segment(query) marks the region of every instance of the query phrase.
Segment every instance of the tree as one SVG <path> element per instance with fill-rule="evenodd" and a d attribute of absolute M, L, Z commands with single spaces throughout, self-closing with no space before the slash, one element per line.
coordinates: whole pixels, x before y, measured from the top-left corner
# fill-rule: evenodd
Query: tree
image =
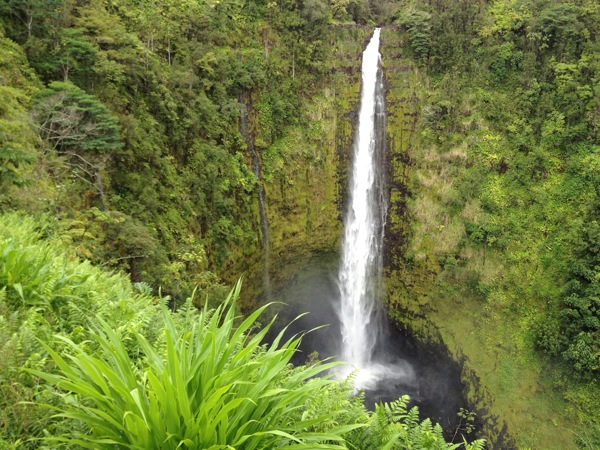
<path fill-rule="evenodd" d="M 421 62 L 425 61 L 428 56 L 430 50 L 431 32 L 431 14 L 425 11 L 417 10 L 412 10 L 405 13 L 398 19 L 398 24 L 406 28 L 411 48 L 416 58 Z"/>
<path fill-rule="evenodd" d="M 82 29 L 76 28 L 65 28 L 60 31 L 58 39 L 58 43 L 55 49 L 55 63 L 60 66 L 60 71 L 65 82 L 69 80 L 70 73 L 73 72 L 84 74 L 91 71 L 91 69 L 94 64 L 97 50 L 92 44 L 85 39 Z"/>
<path fill-rule="evenodd" d="M 73 174 L 83 180 L 91 183 L 98 194 L 104 209 L 106 203 L 104 182 L 102 181 L 101 172 L 111 155 L 122 147 L 117 120 L 106 106 L 96 98 L 69 82 L 52 82 L 48 88 L 41 91 L 34 97 L 34 103 L 31 114 L 37 128 L 39 136 L 46 145 L 46 152 L 53 151 L 66 158 L 65 163 L 70 167 Z"/>
<path fill-rule="evenodd" d="M 118 121 L 108 108 L 94 96 L 87 93 L 70 82 L 52 82 L 47 89 L 40 91 L 34 98 L 34 103 L 31 114 L 36 124 L 40 136 L 52 149 L 64 154 L 79 153 L 84 154 L 97 153 L 110 153 L 122 147 L 119 136 Z"/>
<path fill-rule="evenodd" d="M 10 35 L 18 41 L 23 43 L 34 36 L 42 37 L 49 32 L 50 24 L 55 21 L 60 14 L 60 10 L 63 5 L 62 0 L 5 0 L 0 5 L 0 12 L 12 19 L 10 31 Z"/>

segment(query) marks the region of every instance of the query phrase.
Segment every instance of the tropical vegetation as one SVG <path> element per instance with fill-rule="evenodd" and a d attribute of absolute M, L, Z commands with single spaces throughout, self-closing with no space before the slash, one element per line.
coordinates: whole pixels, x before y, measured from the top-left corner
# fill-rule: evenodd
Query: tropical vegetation
<path fill-rule="evenodd" d="M 273 320 L 259 326 L 267 304 L 243 319 L 235 314 L 240 282 L 216 310 L 195 308 L 191 300 L 174 313 L 167 307 L 166 300 L 150 296 L 147 285 L 132 285 L 123 274 L 111 274 L 78 259 L 56 239 L 51 228 L 24 216 L 9 214 L 0 218 L 0 312 L 2 336 L 0 376 L 2 411 L 0 418 L 0 448 L 133 448 L 137 449 L 164 448 L 312 448 L 458 448 L 445 442 L 439 425 L 419 421 L 417 407 L 407 410 L 408 397 L 378 407 L 375 412 L 366 411 L 361 396 L 355 396 L 350 381 L 334 381 L 325 373 L 339 363 L 321 363 L 294 368 L 290 363 L 302 336 L 283 341 L 284 329 L 269 346 L 262 344 Z M 482 448 L 480 442 L 464 445 L 468 449 Z"/>

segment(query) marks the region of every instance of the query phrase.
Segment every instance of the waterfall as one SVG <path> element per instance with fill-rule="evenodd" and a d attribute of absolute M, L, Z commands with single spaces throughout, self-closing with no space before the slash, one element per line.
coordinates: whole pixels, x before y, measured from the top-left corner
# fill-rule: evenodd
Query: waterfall
<path fill-rule="evenodd" d="M 362 83 L 358 129 L 355 139 L 352 171 L 349 189 L 348 207 L 345 218 L 341 260 L 338 278 L 341 297 L 339 309 L 342 337 L 341 359 L 359 370 L 356 382 L 360 381 L 362 371 L 370 368 L 379 330 L 376 311 L 376 301 L 380 290 L 381 270 L 381 254 L 383 239 L 383 231 L 387 209 L 384 191 L 384 177 L 385 111 L 382 72 L 380 66 L 379 41 L 380 30 L 378 27 L 363 54 L 362 69 Z"/>
<path fill-rule="evenodd" d="M 244 100 L 244 93 L 241 88 L 239 93 L 240 115 L 240 131 L 246 142 L 250 155 L 252 163 L 252 170 L 257 178 L 259 185 L 258 193 L 259 215 L 260 224 L 264 254 L 264 289 L 268 300 L 271 296 L 270 275 L 270 260 L 269 237 L 269 228 L 266 211 L 265 202 L 265 193 L 261 174 L 260 161 L 254 143 L 254 138 L 249 131 L 248 124 L 248 109 Z"/>

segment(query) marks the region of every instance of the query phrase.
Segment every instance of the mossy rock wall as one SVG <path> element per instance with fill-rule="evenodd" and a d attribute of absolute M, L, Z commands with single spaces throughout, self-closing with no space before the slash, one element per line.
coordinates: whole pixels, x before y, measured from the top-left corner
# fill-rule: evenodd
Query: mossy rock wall
<path fill-rule="evenodd" d="M 460 361 L 466 397 L 483 423 L 481 432 L 492 448 L 533 448 L 556 449 L 576 448 L 575 433 L 580 431 L 561 392 L 553 389 L 543 365 L 520 330 L 528 316 L 522 311 L 499 309 L 483 298 L 478 285 L 469 286 L 469 278 L 452 277 L 446 266 L 452 262 L 446 255 L 461 251 L 475 274 L 482 279 L 496 279 L 502 272 L 502 257 L 491 250 L 457 247 L 461 229 L 456 227 L 444 197 L 454 178 L 449 166 L 467 164 L 465 148 L 438 149 L 424 138 L 423 115 L 427 108 L 428 98 L 436 89 L 426 75 L 411 59 L 397 29 L 387 27 L 382 34 L 382 51 L 387 87 L 388 172 L 390 203 L 385 246 L 385 278 L 389 314 L 393 320 L 423 341 L 442 344 L 456 361 Z"/>
<path fill-rule="evenodd" d="M 288 127 L 280 138 L 270 145 L 266 145 L 265 131 L 261 125 L 260 107 L 261 93 L 256 93 L 253 99 L 255 105 L 250 120 L 255 147 L 260 161 L 268 226 L 269 246 L 269 280 L 275 288 L 315 253 L 337 252 L 342 231 L 347 176 L 360 99 L 360 69 L 362 52 L 372 31 L 370 27 L 338 28 L 335 34 L 335 40 L 332 44 L 332 67 L 323 77 L 314 94 L 306 97 L 297 113 L 305 126 Z M 245 307 L 252 308 L 259 297 L 265 297 L 265 252 L 262 246 L 254 249 L 238 264 L 227 271 L 233 276 L 243 272 L 247 274 L 244 297 Z M 260 215 L 257 199 L 254 218 L 257 242 L 261 242 Z"/>

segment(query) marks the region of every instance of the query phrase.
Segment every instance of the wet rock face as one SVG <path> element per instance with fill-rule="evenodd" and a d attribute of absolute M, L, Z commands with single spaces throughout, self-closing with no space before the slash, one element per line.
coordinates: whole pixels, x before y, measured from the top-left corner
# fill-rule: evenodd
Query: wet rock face
<path fill-rule="evenodd" d="M 466 437 L 465 420 L 457 416 L 461 408 L 469 409 L 463 394 L 464 387 L 460 379 L 460 368 L 458 363 L 451 359 L 443 346 L 420 343 L 406 331 L 398 329 L 380 312 L 383 327 L 383 331 L 372 359 L 394 368 L 397 376 L 387 376 L 365 391 L 365 405 L 372 409 L 376 403 L 392 401 L 405 394 L 411 395 L 411 404 L 419 407 L 421 418 L 429 417 L 432 421 L 441 424 L 447 439 L 451 439 L 459 427 L 458 440 L 463 433 Z M 271 335 L 271 339 L 289 322 L 303 313 L 308 313 L 295 321 L 286 331 L 289 336 L 311 330 L 303 339 L 294 363 L 301 364 L 316 357 L 316 351 L 320 360 L 339 355 L 341 346 L 341 328 L 336 310 L 339 299 L 339 289 L 337 285 L 337 266 L 339 258 L 338 254 L 327 254 L 313 257 L 291 277 L 274 290 L 273 299 L 287 303 L 279 313 L 278 319 Z"/>

